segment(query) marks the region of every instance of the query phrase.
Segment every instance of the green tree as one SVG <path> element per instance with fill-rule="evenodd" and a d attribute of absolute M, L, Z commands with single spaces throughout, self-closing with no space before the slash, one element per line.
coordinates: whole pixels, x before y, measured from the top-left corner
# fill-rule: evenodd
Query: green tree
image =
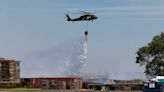
<path fill-rule="evenodd" d="M 164 76 L 164 34 L 163 31 L 160 35 L 154 36 L 152 41 L 145 46 L 138 49 L 137 54 L 136 52 L 137 56 L 136 59 L 136 63 L 140 64 L 141 66 L 145 66 L 145 70 L 144 74 L 145 73 L 147 77 L 162 76 Z"/>

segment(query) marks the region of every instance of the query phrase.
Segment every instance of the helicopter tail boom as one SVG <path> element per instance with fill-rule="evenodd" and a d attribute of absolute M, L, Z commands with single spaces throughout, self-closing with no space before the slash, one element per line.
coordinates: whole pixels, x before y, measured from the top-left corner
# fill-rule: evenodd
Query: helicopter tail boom
<path fill-rule="evenodd" d="M 71 21 L 72 20 L 67 13 L 66 18 L 67 16 L 67 21 Z"/>

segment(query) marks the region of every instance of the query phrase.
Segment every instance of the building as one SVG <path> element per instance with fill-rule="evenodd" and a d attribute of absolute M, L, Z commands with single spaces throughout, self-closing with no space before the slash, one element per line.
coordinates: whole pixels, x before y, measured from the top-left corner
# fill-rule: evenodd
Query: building
<path fill-rule="evenodd" d="M 109 80 L 109 82 L 107 83 L 85 83 L 86 86 L 85 87 L 89 88 L 87 89 L 102 90 L 117 90 L 132 91 L 139 90 L 143 90 L 143 80 L 137 80 L 139 79 L 135 80 Z"/>
<path fill-rule="evenodd" d="M 82 78 L 76 77 L 61 77 L 57 78 L 23 78 L 21 79 L 24 84 L 30 84 L 30 87 L 33 88 L 38 88 L 47 89 L 62 90 L 75 90 L 82 89 Z"/>
<path fill-rule="evenodd" d="M 20 83 L 20 61 L 11 60 L 7 60 L 3 58 L 0 58 L 0 83 Z"/>

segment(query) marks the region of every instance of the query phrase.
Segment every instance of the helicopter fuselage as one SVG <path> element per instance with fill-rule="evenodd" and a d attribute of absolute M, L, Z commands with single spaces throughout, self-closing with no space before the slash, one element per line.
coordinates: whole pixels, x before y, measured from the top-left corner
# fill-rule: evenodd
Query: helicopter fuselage
<path fill-rule="evenodd" d="M 70 15 L 66 15 L 67 17 L 67 21 L 92 21 L 98 18 L 97 16 L 89 14 L 85 14 L 87 15 L 83 15 L 77 18 L 72 19 L 68 16 Z"/>

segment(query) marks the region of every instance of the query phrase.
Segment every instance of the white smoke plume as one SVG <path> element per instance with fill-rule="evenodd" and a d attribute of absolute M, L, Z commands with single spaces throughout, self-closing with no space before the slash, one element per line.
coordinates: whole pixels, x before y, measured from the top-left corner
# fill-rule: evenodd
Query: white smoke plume
<path fill-rule="evenodd" d="M 87 58 L 87 44 L 86 39 L 83 38 L 85 37 L 81 37 L 76 40 L 70 41 L 63 44 L 59 46 L 48 50 L 42 51 L 38 51 L 34 54 L 32 55 L 31 60 L 30 62 L 27 62 L 23 64 L 27 66 L 25 66 L 22 71 L 26 72 L 27 73 L 22 76 L 31 77 L 54 77 L 71 76 L 78 76 L 81 72 L 81 71 L 85 66 Z M 35 66 L 35 67 L 33 66 L 34 64 Z M 28 72 L 27 70 L 28 68 Z"/>

